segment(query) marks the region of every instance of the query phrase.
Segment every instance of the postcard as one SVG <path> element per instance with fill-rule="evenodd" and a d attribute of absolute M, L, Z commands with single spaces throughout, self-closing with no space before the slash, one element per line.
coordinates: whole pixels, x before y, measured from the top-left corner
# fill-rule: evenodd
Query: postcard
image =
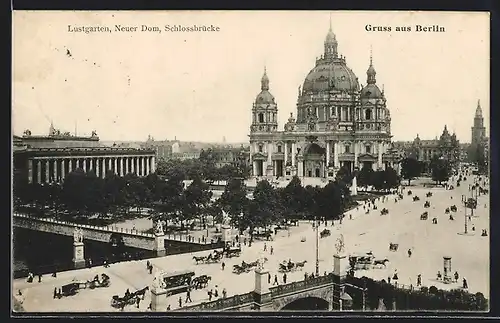
<path fill-rule="evenodd" d="M 285 313 L 297 311 L 340 313 L 387 311 L 448 312 L 488 312 L 490 307 L 489 146 L 489 12 L 291 11 L 13 11 L 13 76 L 12 127 L 13 171 L 12 308 L 14 313 L 164 313 Z"/>

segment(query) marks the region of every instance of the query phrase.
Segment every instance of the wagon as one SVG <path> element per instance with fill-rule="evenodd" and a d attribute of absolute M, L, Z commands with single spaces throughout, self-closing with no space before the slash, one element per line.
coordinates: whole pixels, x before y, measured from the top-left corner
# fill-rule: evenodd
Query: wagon
<path fill-rule="evenodd" d="M 79 283 L 71 283 L 61 287 L 62 296 L 70 296 L 75 295 L 78 291 L 79 287 Z"/>

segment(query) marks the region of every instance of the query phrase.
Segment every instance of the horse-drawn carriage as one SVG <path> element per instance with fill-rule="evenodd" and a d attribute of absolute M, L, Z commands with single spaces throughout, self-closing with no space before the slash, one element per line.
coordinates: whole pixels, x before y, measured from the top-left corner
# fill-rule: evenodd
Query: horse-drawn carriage
<path fill-rule="evenodd" d="M 408 196 L 412 195 L 412 191 L 410 190 L 408 190 L 407 194 Z"/>
<path fill-rule="evenodd" d="M 253 238 L 255 239 L 262 240 L 272 241 L 273 240 L 272 236 L 272 232 L 270 231 L 266 231 L 264 232 L 256 232 L 253 234 Z"/>
<path fill-rule="evenodd" d="M 399 246 L 399 244 L 393 243 L 389 243 L 389 251 L 397 252 L 396 251 L 398 250 Z"/>
<path fill-rule="evenodd" d="M 359 255 L 353 255 L 349 256 L 349 262 L 351 266 L 352 269 L 357 270 L 367 270 L 372 268 L 373 266 L 373 262 L 375 258 L 372 254 L 361 254 Z"/>
<path fill-rule="evenodd" d="M 426 195 L 426 197 L 432 197 L 433 193 L 431 192 L 427 192 Z"/>
<path fill-rule="evenodd" d="M 253 268 L 258 266 L 259 262 L 258 260 L 253 262 L 247 263 L 244 261 L 242 261 L 241 265 L 236 264 L 234 265 L 233 266 L 233 273 L 238 274 L 238 275 L 245 272 L 246 273 L 250 272 Z M 264 261 L 267 261 L 267 258 L 264 258 Z"/>
<path fill-rule="evenodd" d="M 74 282 L 62 286 L 61 289 L 61 295 L 64 296 L 71 296 L 76 295 L 79 289 L 79 283 L 74 283 Z"/>
<path fill-rule="evenodd" d="M 224 251 L 226 258 L 239 257 L 241 254 L 241 248 L 239 247 L 228 247 L 230 248 L 226 248 Z"/>
<path fill-rule="evenodd" d="M 428 201 L 427 200 L 424 204 L 424 208 L 429 208 L 430 206 L 430 202 Z"/>
<path fill-rule="evenodd" d="M 211 276 L 206 275 L 202 275 L 196 277 L 191 280 L 191 287 L 195 289 L 199 289 L 204 288 L 209 284 L 207 283 L 211 280 Z"/>
<path fill-rule="evenodd" d="M 414 196 L 413 199 L 414 202 L 418 201 L 421 199 L 417 196 Z"/>
<path fill-rule="evenodd" d="M 383 208 L 380 213 L 382 214 L 380 215 L 385 215 L 389 213 L 389 210 L 387 208 Z"/>
<path fill-rule="evenodd" d="M 122 308 L 126 306 L 127 305 L 132 305 L 136 303 L 137 296 L 133 293 L 129 293 L 131 294 L 127 294 L 123 297 L 120 297 L 117 295 L 112 296 L 111 302 L 111 306 L 114 308 Z"/>
<path fill-rule="evenodd" d="M 457 206 L 456 205 L 452 205 L 450 208 L 451 211 L 453 212 L 457 212 Z"/>
<path fill-rule="evenodd" d="M 331 235 L 331 231 L 327 229 L 325 229 L 321 231 L 320 234 L 320 238 L 324 238 L 329 236 Z"/>
<path fill-rule="evenodd" d="M 445 209 L 445 214 L 449 214 L 450 212 L 450 208 L 449 207 Z"/>
<path fill-rule="evenodd" d="M 290 260 L 288 261 L 283 261 L 283 262 L 279 264 L 279 269 L 277 270 L 281 273 L 285 273 L 292 272 L 298 270 L 302 270 L 307 262 L 306 260 L 299 262 L 297 262 L 295 263 Z"/>
<path fill-rule="evenodd" d="M 427 220 L 428 218 L 428 213 L 427 211 L 423 213 L 422 213 L 420 217 L 420 220 Z"/>
<path fill-rule="evenodd" d="M 200 262 L 206 264 L 213 263 L 217 263 L 222 259 L 224 251 L 220 252 L 216 250 L 215 250 L 207 256 L 193 256 L 193 260 L 195 260 L 196 264 L 199 264 Z"/>

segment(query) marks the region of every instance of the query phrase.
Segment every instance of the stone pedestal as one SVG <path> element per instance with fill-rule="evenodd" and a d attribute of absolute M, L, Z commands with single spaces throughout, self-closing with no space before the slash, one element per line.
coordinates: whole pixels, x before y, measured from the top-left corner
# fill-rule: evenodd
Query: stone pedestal
<path fill-rule="evenodd" d="M 151 311 L 156 312 L 154 311 L 165 310 L 165 308 L 161 309 L 161 301 L 162 297 L 165 301 L 166 297 L 167 291 L 164 289 L 152 287 L 151 290 Z"/>
<path fill-rule="evenodd" d="M 349 261 L 347 255 L 343 254 L 334 254 L 334 256 L 333 273 L 338 276 L 342 278 L 346 276 L 350 266 Z"/>
<path fill-rule="evenodd" d="M 327 176 L 326 176 L 328 180 L 335 180 L 336 172 L 336 171 L 335 167 L 331 166 L 327 167 Z"/>
<path fill-rule="evenodd" d="M 157 233 L 156 235 L 155 233 L 155 245 L 154 245 L 157 257 L 165 256 L 166 255 L 165 242 L 165 235 L 161 233 Z"/>
<path fill-rule="evenodd" d="M 351 192 L 351 196 L 356 196 L 357 194 L 357 180 L 356 176 L 355 176 L 352 181 Z"/>
<path fill-rule="evenodd" d="M 294 175 L 292 168 L 294 167 L 291 166 L 286 166 L 285 169 L 285 178 L 288 180 L 290 180 Z"/>
<path fill-rule="evenodd" d="M 85 266 L 84 244 L 83 242 L 74 242 L 73 245 L 74 256 L 73 257 L 73 261 L 75 269 L 84 268 Z"/>
<path fill-rule="evenodd" d="M 272 302 L 271 293 L 269 289 L 268 278 L 269 271 L 265 269 L 256 268 L 255 271 L 255 280 L 254 297 L 255 305 L 254 309 L 260 311 L 264 311 L 272 309 Z"/>
<path fill-rule="evenodd" d="M 268 164 L 270 165 L 267 165 L 266 170 L 266 176 L 271 177 L 275 176 L 274 175 L 273 172 L 274 174 L 274 168 L 272 164 Z"/>
<path fill-rule="evenodd" d="M 228 225 L 225 224 L 221 226 L 222 240 L 225 244 L 232 241 L 232 236 L 231 227 Z"/>

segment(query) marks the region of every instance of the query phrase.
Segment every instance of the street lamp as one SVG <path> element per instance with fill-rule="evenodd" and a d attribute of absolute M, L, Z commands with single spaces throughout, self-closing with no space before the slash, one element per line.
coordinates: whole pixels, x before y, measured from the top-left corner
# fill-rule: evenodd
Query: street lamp
<path fill-rule="evenodd" d="M 316 244 L 316 257 L 315 272 L 317 278 L 319 275 L 319 227 L 316 215 L 315 217 L 316 237 L 315 236 Z"/>

